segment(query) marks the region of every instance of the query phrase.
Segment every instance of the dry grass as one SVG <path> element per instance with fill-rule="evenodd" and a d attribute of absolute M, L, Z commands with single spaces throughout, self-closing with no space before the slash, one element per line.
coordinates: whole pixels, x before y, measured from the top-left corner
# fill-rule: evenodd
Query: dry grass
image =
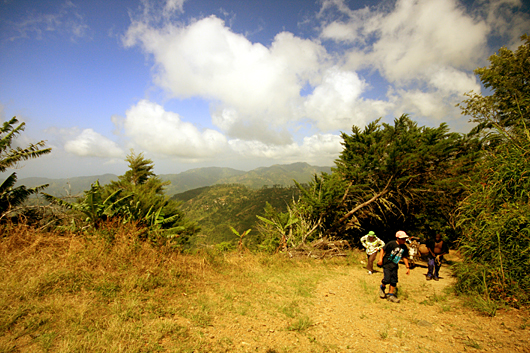
<path fill-rule="evenodd" d="M 201 339 L 202 330 L 222 316 L 237 321 L 238 317 L 253 316 L 265 314 L 281 323 L 279 329 L 301 332 L 311 325 L 306 307 L 319 280 L 333 270 L 333 260 L 326 263 L 300 260 L 292 261 L 286 258 L 237 253 L 225 254 L 205 251 L 194 255 L 182 255 L 166 249 L 158 249 L 136 240 L 137 228 L 110 224 L 94 234 L 41 233 L 22 225 L 3 228 L 0 241 L 0 266 L 3 276 L 0 286 L 0 352 L 102 352 L 211 351 L 212 347 Z M 230 337 L 220 337 L 215 347 L 230 350 Z"/>

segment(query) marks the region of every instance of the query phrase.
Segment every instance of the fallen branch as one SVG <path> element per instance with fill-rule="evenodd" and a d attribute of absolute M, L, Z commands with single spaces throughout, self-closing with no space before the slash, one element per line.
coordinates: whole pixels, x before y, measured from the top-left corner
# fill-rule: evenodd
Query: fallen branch
<path fill-rule="evenodd" d="M 357 206 L 344 215 L 339 221 L 339 224 L 343 222 L 360 209 L 364 207 L 373 202 L 388 192 L 388 188 L 392 179 L 392 176 L 387 183 L 384 189 L 379 193 L 375 195 L 367 201 Z"/>

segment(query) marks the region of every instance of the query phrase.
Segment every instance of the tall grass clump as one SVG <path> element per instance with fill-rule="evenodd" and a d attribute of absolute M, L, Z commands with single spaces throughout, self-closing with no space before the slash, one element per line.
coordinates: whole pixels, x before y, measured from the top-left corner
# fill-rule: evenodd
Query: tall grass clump
<path fill-rule="evenodd" d="M 530 302 L 530 278 L 529 274 L 530 258 L 530 168 L 530 137 L 526 129 L 526 133 L 512 139 L 494 149 L 481 163 L 476 179 L 469 183 L 470 196 L 461 204 L 459 223 L 463 233 L 459 243 L 459 249 L 464 258 L 463 262 L 455 265 L 455 274 L 457 278 L 456 290 L 461 293 L 479 293 L 484 299 L 499 301 L 513 305 L 518 305 Z"/>
<path fill-rule="evenodd" d="M 164 337 L 177 338 L 185 345 L 189 337 L 186 329 L 165 321 L 180 311 L 183 304 L 179 301 L 184 291 L 191 293 L 195 290 L 188 285 L 189 281 L 200 277 L 202 263 L 185 258 L 168 248 L 154 247 L 148 242 L 139 242 L 137 234 L 142 231 L 132 224 L 123 225 L 118 222 L 104 223 L 99 230 L 86 233 L 67 233 L 41 232 L 23 224 L 2 226 L 0 230 L 0 266 L 4 275 L 0 287 L 0 351 L 114 351 L 152 351 L 157 349 L 158 341 Z"/>

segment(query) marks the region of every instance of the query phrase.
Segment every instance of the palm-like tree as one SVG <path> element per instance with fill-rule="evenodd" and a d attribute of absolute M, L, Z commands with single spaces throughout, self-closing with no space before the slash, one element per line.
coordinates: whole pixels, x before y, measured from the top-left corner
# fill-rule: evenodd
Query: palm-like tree
<path fill-rule="evenodd" d="M 25 128 L 25 122 L 19 123 L 15 116 L 8 121 L 4 122 L 0 128 L 0 173 L 6 172 L 8 168 L 16 167 L 20 161 L 36 158 L 51 152 L 51 148 L 43 148 L 45 145 L 45 141 L 41 141 L 23 148 L 19 147 L 14 148 L 11 146 L 15 137 L 21 133 Z M 23 186 L 14 187 L 17 180 L 16 172 L 12 172 L 0 185 L 0 220 L 19 206 L 32 194 L 34 194 L 48 186 L 48 184 L 43 185 L 32 188 L 27 188 Z"/>

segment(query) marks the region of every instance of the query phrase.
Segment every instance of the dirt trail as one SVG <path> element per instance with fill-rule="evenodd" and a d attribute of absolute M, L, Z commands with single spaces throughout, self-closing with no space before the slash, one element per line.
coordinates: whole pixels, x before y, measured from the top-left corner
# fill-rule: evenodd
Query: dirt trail
<path fill-rule="evenodd" d="M 381 271 L 370 275 L 359 266 L 342 267 L 340 274 L 320 283 L 316 291 L 312 306 L 306 311 L 313 325 L 302 332 L 285 330 L 287 323 L 279 317 L 264 316 L 240 317 L 231 322 L 227 321 L 216 323 L 207 330 L 205 339 L 210 341 L 212 351 L 241 352 L 454 352 L 530 352 L 530 319 L 528 311 L 512 309 L 499 311 L 495 317 L 487 317 L 461 306 L 454 297 L 445 293 L 443 289 L 452 284 L 448 266 L 444 265 L 440 271 L 441 281 L 426 281 L 425 275 L 427 271 L 425 264 L 420 264 L 407 277 L 403 266 L 400 266 L 398 293 L 401 303 L 392 303 L 378 297 L 377 290 L 383 275 Z"/>
<path fill-rule="evenodd" d="M 377 297 L 376 292 L 382 278 L 382 271 L 369 276 L 364 270 L 353 268 L 348 275 L 338 277 L 319 286 L 315 307 L 317 322 L 311 334 L 320 338 L 321 342 L 336 347 L 337 351 L 374 352 L 453 352 L 476 351 L 507 352 L 530 352 L 529 329 L 530 325 L 528 312 L 523 310 L 499 311 L 495 317 L 486 317 L 457 305 L 457 299 L 445 293 L 443 289 L 452 284 L 453 279 L 447 266 L 442 266 L 440 281 L 427 281 L 425 276 L 427 271 L 425 264 L 420 264 L 407 277 L 404 267 L 400 266 L 399 286 L 401 302 L 396 304 Z"/>

